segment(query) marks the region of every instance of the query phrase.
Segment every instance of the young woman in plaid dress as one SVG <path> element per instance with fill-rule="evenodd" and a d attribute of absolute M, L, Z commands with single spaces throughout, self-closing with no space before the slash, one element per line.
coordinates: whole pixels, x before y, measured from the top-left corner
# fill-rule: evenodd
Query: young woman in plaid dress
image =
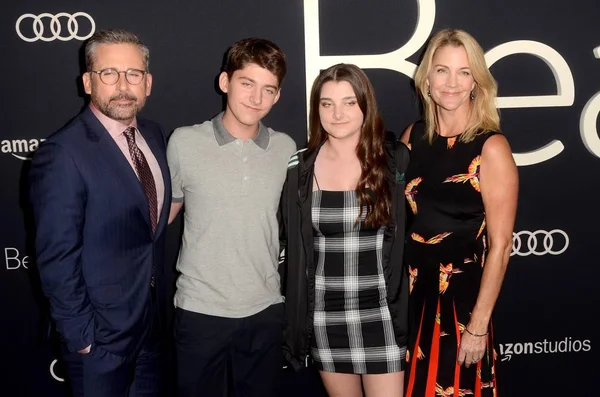
<path fill-rule="evenodd" d="M 299 361 L 302 353 L 311 354 L 330 396 L 358 397 L 363 395 L 363 388 L 367 396 L 402 396 L 406 345 L 407 276 L 402 264 L 402 248 L 404 240 L 404 220 L 403 173 L 398 171 L 408 163 L 407 149 L 392 137 L 386 141 L 386 132 L 377 108 L 373 89 L 365 73 L 354 65 L 338 64 L 322 72 L 313 85 L 311 96 L 309 147 L 291 158 L 283 201 L 284 223 L 288 232 L 287 250 L 288 270 L 285 282 L 288 325 L 286 332 L 287 353 L 292 362 Z M 301 220 L 290 220 L 290 210 Z M 297 320 L 305 312 L 305 321 Z M 297 238 L 291 236 L 300 229 Z M 306 289 L 299 282 L 306 282 Z M 298 260 L 299 255 L 307 260 Z"/>

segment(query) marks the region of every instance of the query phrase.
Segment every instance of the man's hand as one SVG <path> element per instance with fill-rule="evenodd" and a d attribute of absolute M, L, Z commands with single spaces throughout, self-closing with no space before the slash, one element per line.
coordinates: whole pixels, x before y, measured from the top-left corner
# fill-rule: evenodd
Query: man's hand
<path fill-rule="evenodd" d="M 89 353 L 91 349 L 91 345 L 88 345 L 86 348 L 79 350 L 78 351 L 79 354 L 87 354 Z"/>

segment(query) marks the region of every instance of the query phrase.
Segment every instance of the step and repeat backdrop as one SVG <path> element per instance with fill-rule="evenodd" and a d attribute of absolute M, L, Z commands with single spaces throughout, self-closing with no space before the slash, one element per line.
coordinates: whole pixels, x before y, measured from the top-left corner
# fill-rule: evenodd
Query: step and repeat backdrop
<path fill-rule="evenodd" d="M 319 70 L 339 62 L 354 63 L 365 69 L 374 84 L 387 128 L 399 133 L 420 115 L 411 79 L 428 37 L 440 28 L 462 28 L 475 36 L 484 48 L 489 67 L 499 84 L 499 105 L 503 129 L 511 144 L 519 168 L 521 187 L 511 262 L 495 313 L 501 397 L 559 396 L 580 397 L 597 396 L 600 365 L 597 358 L 600 334 L 594 322 L 600 314 L 597 295 L 600 266 L 597 254 L 600 213 L 600 3 L 596 0 L 563 1 L 523 0 L 287 0 L 121 1 L 26 0 L 4 3 L 0 15 L 0 78 L 1 84 L 0 149 L 0 396 L 65 397 L 64 369 L 56 352 L 34 261 L 30 224 L 24 195 L 30 156 L 44 139 L 84 108 L 86 101 L 80 81 L 83 66 L 82 43 L 98 29 L 116 27 L 135 31 L 150 48 L 154 87 L 142 116 L 159 121 L 169 133 L 177 127 L 201 122 L 220 112 L 223 102 L 215 86 L 226 49 L 240 38 L 255 36 L 272 39 L 287 53 L 289 69 L 280 100 L 266 120 L 267 124 L 292 136 L 301 148 L 307 137 L 307 93 Z M 311 365 L 299 373 L 282 368 L 280 396 L 319 396 L 325 394 Z M 182 227 L 179 220 L 169 228 L 169 260 L 174 266 Z"/>

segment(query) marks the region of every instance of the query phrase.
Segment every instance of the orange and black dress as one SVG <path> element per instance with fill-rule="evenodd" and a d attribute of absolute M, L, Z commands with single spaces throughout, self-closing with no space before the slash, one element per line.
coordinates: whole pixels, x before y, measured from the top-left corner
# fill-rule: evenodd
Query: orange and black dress
<path fill-rule="evenodd" d="M 457 364 L 457 354 L 461 337 L 477 298 L 487 251 L 485 213 L 479 186 L 479 172 L 482 147 L 486 140 L 497 133 L 478 134 L 470 143 L 462 143 L 458 136 L 448 138 L 437 135 L 431 144 L 424 137 L 424 124 L 419 122 L 414 125 L 410 138 L 411 158 L 406 177 L 407 183 L 405 192 L 410 209 L 409 226 L 405 251 L 406 264 L 410 273 L 410 326 L 407 365 L 406 397 L 496 396 L 495 359 L 492 326 L 490 321 L 486 353 L 478 363 L 466 368 Z"/>

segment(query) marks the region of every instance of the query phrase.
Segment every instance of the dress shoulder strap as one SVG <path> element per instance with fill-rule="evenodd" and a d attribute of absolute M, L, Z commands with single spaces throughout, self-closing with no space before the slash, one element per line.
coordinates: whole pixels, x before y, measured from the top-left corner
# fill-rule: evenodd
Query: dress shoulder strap
<path fill-rule="evenodd" d="M 313 173 L 314 180 L 317 188 L 317 190 L 321 191 L 319 190 L 321 190 L 319 185 L 316 173 Z"/>
<path fill-rule="evenodd" d="M 499 131 L 487 131 L 489 132 L 484 132 L 477 135 L 475 139 L 475 140 L 479 149 L 477 150 L 481 151 L 482 150 L 485 143 L 488 139 L 495 135 L 501 135 L 503 134 Z"/>
<path fill-rule="evenodd" d="M 423 121 L 419 120 L 413 124 L 410 135 L 409 142 L 411 146 L 412 147 L 419 142 L 422 141 L 425 133 L 425 126 Z"/>

